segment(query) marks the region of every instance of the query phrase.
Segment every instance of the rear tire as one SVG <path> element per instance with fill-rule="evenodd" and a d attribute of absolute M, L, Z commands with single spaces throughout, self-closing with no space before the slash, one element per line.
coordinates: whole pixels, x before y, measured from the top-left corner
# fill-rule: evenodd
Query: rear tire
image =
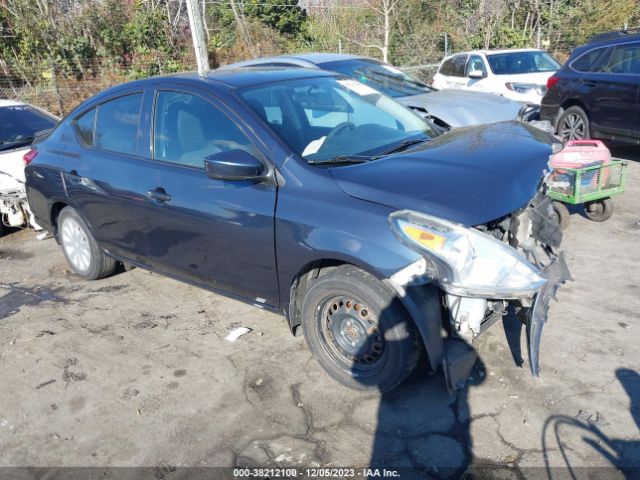
<path fill-rule="evenodd" d="M 552 202 L 553 210 L 552 218 L 555 222 L 559 224 L 561 230 L 565 230 L 568 226 L 570 222 L 570 214 L 568 209 L 563 203 L 556 201 Z"/>
<path fill-rule="evenodd" d="M 320 364 L 331 377 L 348 387 L 361 390 L 378 390 L 382 392 L 390 391 L 404 381 L 415 368 L 423 350 L 413 322 L 396 296 L 375 277 L 353 266 L 345 265 L 331 270 L 322 275 L 311 284 L 302 302 L 302 327 L 308 346 Z"/>
<path fill-rule="evenodd" d="M 65 207 L 59 214 L 57 223 L 58 227 L 57 232 L 58 240 L 62 247 L 63 252 L 67 261 L 76 274 L 88 280 L 93 280 L 105 277 L 113 273 L 116 267 L 116 260 L 106 255 L 97 243 L 86 223 L 72 207 Z"/>
<path fill-rule="evenodd" d="M 605 199 L 593 201 L 585 203 L 584 207 L 584 211 L 587 218 L 592 221 L 597 222 L 603 222 L 607 220 L 612 216 L 613 212 L 613 203 L 610 197 Z"/>
<path fill-rule="evenodd" d="M 588 116 L 583 109 L 577 106 L 572 106 L 563 112 L 558 121 L 556 130 L 558 135 L 564 141 L 590 139 L 590 128 Z"/>

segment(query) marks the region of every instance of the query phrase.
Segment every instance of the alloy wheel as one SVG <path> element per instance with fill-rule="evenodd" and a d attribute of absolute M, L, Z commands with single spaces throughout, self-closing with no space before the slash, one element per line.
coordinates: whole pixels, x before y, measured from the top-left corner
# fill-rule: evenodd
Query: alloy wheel
<path fill-rule="evenodd" d="M 74 267 L 83 272 L 89 270 L 91 263 L 91 252 L 88 238 L 82 226 L 74 218 L 66 218 L 63 222 L 61 229 L 61 242 L 68 259 Z"/>
<path fill-rule="evenodd" d="M 585 136 L 585 123 L 582 117 L 576 113 L 571 113 L 565 117 L 559 130 L 560 135 L 563 140 L 582 140 Z"/>

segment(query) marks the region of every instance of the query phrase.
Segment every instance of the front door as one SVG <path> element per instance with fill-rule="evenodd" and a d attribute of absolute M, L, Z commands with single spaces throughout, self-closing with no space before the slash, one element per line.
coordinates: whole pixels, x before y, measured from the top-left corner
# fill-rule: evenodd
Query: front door
<path fill-rule="evenodd" d="M 160 89 L 155 92 L 150 135 L 149 167 L 143 177 L 145 192 L 150 208 L 146 209 L 149 228 L 147 232 L 147 260 L 156 269 L 167 274 L 222 290 L 261 304 L 277 305 L 278 297 L 274 242 L 274 215 L 276 196 L 276 185 L 246 181 L 227 181 L 211 179 L 207 176 L 204 166 L 204 158 L 215 153 L 236 149 L 244 149 L 257 156 L 261 156 L 250 136 L 233 120 L 224 106 L 205 92 L 180 90 L 177 86 L 176 90 Z"/>

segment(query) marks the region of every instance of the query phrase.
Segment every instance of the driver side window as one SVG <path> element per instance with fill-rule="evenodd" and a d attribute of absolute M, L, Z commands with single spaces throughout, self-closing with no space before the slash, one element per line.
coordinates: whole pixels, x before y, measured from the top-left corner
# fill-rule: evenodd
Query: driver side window
<path fill-rule="evenodd" d="M 204 168 L 204 157 L 226 150 L 241 149 L 251 152 L 251 142 L 229 118 L 211 103 L 201 97 L 187 93 L 172 91 L 159 91 L 156 96 L 154 116 L 153 139 L 153 155 L 154 159 L 192 167 Z"/>

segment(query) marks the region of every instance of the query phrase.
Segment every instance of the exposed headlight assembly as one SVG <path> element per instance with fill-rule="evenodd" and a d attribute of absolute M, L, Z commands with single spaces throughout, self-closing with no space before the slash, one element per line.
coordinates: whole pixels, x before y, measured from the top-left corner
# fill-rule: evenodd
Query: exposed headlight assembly
<path fill-rule="evenodd" d="M 423 275 L 432 277 L 449 293 L 460 296 L 503 299 L 511 299 L 531 297 L 545 284 L 546 280 L 538 268 L 533 265 L 518 251 L 490 236 L 474 229 L 464 227 L 438 218 L 409 210 L 391 213 L 389 220 L 392 229 L 401 242 L 422 254 L 427 262 Z"/>

